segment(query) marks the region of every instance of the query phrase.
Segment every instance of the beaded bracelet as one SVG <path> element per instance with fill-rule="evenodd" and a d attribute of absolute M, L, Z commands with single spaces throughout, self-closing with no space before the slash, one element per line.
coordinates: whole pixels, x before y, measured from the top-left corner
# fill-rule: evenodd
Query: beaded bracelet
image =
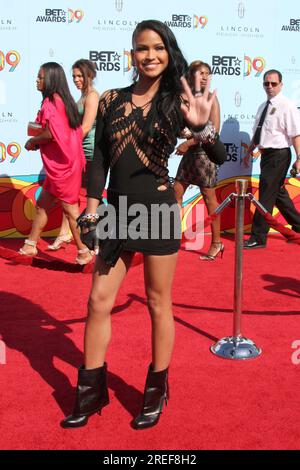
<path fill-rule="evenodd" d="M 91 222 L 95 222 L 99 220 L 100 216 L 100 215 L 96 213 L 97 214 L 93 214 L 89 213 L 88 214 L 84 214 L 81 219 L 81 220 Z"/>
<path fill-rule="evenodd" d="M 98 214 L 81 214 L 78 218 L 77 220 L 77 224 L 79 227 L 92 228 L 96 227 L 100 218 L 100 215 Z"/>

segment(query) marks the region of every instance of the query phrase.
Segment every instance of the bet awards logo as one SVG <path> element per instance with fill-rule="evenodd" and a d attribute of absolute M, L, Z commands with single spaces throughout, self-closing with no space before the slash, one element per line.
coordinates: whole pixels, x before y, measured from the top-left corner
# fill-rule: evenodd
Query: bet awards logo
<path fill-rule="evenodd" d="M 0 143 L 0 163 L 2 163 L 6 160 L 7 156 L 8 156 L 12 157 L 9 163 L 14 163 L 17 159 L 19 156 L 21 152 L 21 148 L 20 144 L 16 142 L 12 142 L 6 145 L 5 143 L 1 142 Z"/>
<path fill-rule="evenodd" d="M 72 22 L 79 23 L 83 19 L 84 15 L 83 10 L 79 9 L 75 10 L 68 8 L 68 10 L 66 11 L 62 9 L 52 9 L 46 8 L 44 15 L 37 16 L 36 22 L 44 22 L 67 23 L 74 23 Z"/>
<path fill-rule="evenodd" d="M 233 143 L 224 143 L 227 155 L 226 162 L 236 162 L 239 160 L 239 165 L 245 168 L 249 168 L 250 164 L 253 164 L 260 155 L 260 151 L 256 151 L 249 152 L 249 144 L 245 143 L 246 142 L 240 141 L 240 146 Z"/>
<path fill-rule="evenodd" d="M 191 28 L 196 29 L 198 28 L 203 29 L 206 25 L 209 19 L 205 16 L 200 16 L 193 14 L 194 15 L 178 14 L 172 14 L 171 19 L 164 22 L 168 27 L 173 28 Z"/>
<path fill-rule="evenodd" d="M 245 55 L 244 58 L 244 77 L 250 76 L 249 75 L 253 72 L 255 77 L 259 77 L 265 68 L 265 59 L 262 57 L 256 57 L 252 60 L 250 57 Z"/>
<path fill-rule="evenodd" d="M 132 56 L 130 51 L 124 49 L 122 54 L 120 54 L 116 51 L 89 51 L 89 59 L 94 63 L 97 70 L 106 72 L 117 71 L 123 70 L 123 74 L 127 73 L 131 70 L 133 65 L 132 62 Z"/>
<path fill-rule="evenodd" d="M 226 161 L 227 162 L 236 162 L 238 157 L 238 146 L 237 146 L 233 143 L 224 143 L 224 144 L 226 151 L 227 156 Z"/>
<path fill-rule="evenodd" d="M 236 56 L 219 56 L 215 55 L 213 56 L 212 57 L 212 74 L 217 75 L 234 75 L 239 76 L 241 73 L 241 63 L 242 61 Z"/>
<path fill-rule="evenodd" d="M 121 57 L 123 56 L 116 51 L 89 51 L 89 59 L 94 62 L 95 66 L 98 71 L 103 71 L 107 72 L 116 71 L 120 71 L 121 67 Z"/>
<path fill-rule="evenodd" d="M 265 67 L 265 59 L 261 57 L 256 57 L 252 59 L 248 56 L 245 55 L 243 61 L 236 56 L 223 56 L 214 55 L 212 58 L 212 73 L 216 75 L 238 76 L 242 75 L 246 78 L 254 72 L 254 77 L 259 77 L 264 69 Z"/>
<path fill-rule="evenodd" d="M 130 71 L 133 65 L 132 62 L 132 58 L 131 51 L 124 50 L 123 57 L 123 74 L 124 74 Z"/>
<path fill-rule="evenodd" d="M 283 25 L 281 29 L 283 31 L 291 31 L 300 32 L 300 19 L 290 19 L 290 21 L 289 25 Z"/>
<path fill-rule="evenodd" d="M 192 17 L 188 15 L 180 14 L 172 14 L 171 21 L 165 21 L 165 23 L 168 27 L 183 28 L 191 28 L 192 26 Z"/>
<path fill-rule="evenodd" d="M 9 72 L 14 72 L 20 61 L 20 53 L 15 50 L 11 50 L 6 53 L 0 50 L 0 72 L 7 68 Z"/>
<path fill-rule="evenodd" d="M 208 18 L 205 16 L 200 16 L 194 15 L 194 21 L 193 25 L 194 29 L 199 27 L 199 28 L 203 29 L 206 25 L 208 22 Z"/>

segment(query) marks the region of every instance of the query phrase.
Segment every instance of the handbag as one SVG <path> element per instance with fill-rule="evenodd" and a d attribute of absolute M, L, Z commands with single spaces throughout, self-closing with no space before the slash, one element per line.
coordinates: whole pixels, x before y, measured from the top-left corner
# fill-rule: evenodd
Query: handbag
<path fill-rule="evenodd" d="M 103 240 L 99 240 L 99 248 L 100 248 L 99 252 L 101 256 L 107 265 L 111 267 L 114 267 L 118 260 L 124 248 L 124 247 L 126 240 L 124 239 L 111 239 L 107 238 Z"/>
<path fill-rule="evenodd" d="M 28 124 L 27 129 L 27 135 L 30 136 L 34 137 L 40 135 L 43 131 L 44 130 L 41 124 L 34 122 L 30 121 Z"/>
<path fill-rule="evenodd" d="M 227 159 L 227 155 L 225 146 L 222 141 L 218 138 L 213 142 L 206 142 L 201 144 L 203 149 L 210 160 L 211 161 L 215 164 L 219 166 L 223 164 L 226 160 Z"/>

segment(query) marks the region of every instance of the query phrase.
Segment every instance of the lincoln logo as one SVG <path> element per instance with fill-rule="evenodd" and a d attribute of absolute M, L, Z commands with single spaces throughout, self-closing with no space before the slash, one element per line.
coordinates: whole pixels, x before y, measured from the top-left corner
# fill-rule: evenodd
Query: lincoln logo
<path fill-rule="evenodd" d="M 243 18 L 245 13 L 245 7 L 243 3 L 241 2 L 239 2 L 238 7 L 238 16 L 239 18 Z"/>
<path fill-rule="evenodd" d="M 118 12 L 121 12 L 123 7 L 123 0 L 115 0 L 115 7 Z"/>
<path fill-rule="evenodd" d="M 241 94 L 237 91 L 235 94 L 235 99 L 234 97 L 235 105 L 236 107 L 240 107 L 241 105 Z"/>

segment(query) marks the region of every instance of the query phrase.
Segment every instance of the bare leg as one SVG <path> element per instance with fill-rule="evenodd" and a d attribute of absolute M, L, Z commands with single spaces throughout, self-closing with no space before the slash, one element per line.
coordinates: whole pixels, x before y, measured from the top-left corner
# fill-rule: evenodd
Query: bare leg
<path fill-rule="evenodd" d="M 175 333 L 174 322 L 172 308 L 171 290 L 177 259 L 177 254 L 159 256 L 149 255 L 144 257 L 144 271 L 145 287 L 152 326 L 152 364 L 154 372 L 166 369 L 169 365 L 173 349 Z"/>
<path fill-rule="evenodd" d="M 134 253 L 127 252 L 123 252 L 115 267 L 109 269 L 100 256 L 97 257 L 93 278 L 93 282 L 88 304 L 88 316 L 86 324 L 84 343 L 84 361 L 86 369 L 93 369 L 102 366 L 104 362 L 106 353 L 111 337 L 111 318 L 110 314 L 114 304 L 120 286 L 130 266 Z"/>
<path fill-rule="evenodd" d="M 33 222 L 30 234 L 29 233 L 28 239 L 36 243 L 39 239 L 43 229 L 47 223 L 48 219 L 47 214 L 53 203 L 55 197 L 48 193 L 42 189 L 41 193 L 38 199 L 36 209 L 36 213 Z M 23 244 L 22 251 L 27 254 L 31 255 L 35 252 L 35 248 L 29 245 Z"/>
<path fill-rule="evenodd" d="M 221 243 L 220 230 L 220 216 L 218 216 L 211 224 L 212 236 L 211 245 L 207 254 L 211 256 L 215 256 L 220 250 Z M 216 197 L 215 188 L 201 188 L 201 192 L 203 196 L 204 201 L 206 205 L 207 209 L 209 215 L 215 211 L 218 206 L 218 202 Z"/>
<path fill-rule="evenodd" d="M 76 245 L 78 250 L 83 250 L 87 248 L 82 242 L 80 238 L 80 234 L 79 229 L 77 226 L 76 218 L 77 219 L 79 215 L 79 207 L 77 203 L 72 205 L 62 201 L 63 210 L 67 219 Z M 92 258 L 91 253 L 87 252 L 85 253 L 79 253 L 77 258 L 88 261 Z"/>
<path fill-rule="evenodd" d="M 59 236 L 64 235 L 68 235 L 70 231 L 70 226 L 67 218 L 64 212 L 63 211 L 62 221 L 61 228 L 60 226 Z"/>
<path fill-rule="evenodd" d="M 175 184 L 174 185 L 174 190 L 176 199 L 181 208 L 182 205 L 182 202 L 183 196 L 186 190 L 189 185 L 187 183 L 181 182 L 176 180 Z"/>
<path fill-rule="evenodd" d="M 58 236 L 57 236 L 52 244 L 48 245 L 48 249 L 51 250 L 55 251 L 60 249 L 64 244 L 65 243 L 69 243 L 71 242 L 73 237 L 70 233 L 70 228 L 68 220 L 64 212 L 63 211 L 62 222 Z"/>

